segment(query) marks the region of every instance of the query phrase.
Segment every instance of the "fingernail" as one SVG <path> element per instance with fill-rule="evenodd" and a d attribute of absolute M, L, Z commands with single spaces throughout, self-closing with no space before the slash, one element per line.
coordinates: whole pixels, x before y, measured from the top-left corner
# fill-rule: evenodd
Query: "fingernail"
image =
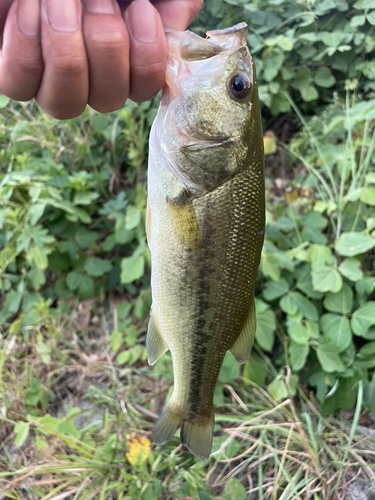
<path fill-rule="evenodd" d="M 18 4 L 17 17 L 19 30 L 25 35 L 34 37 L 38 35 L 40 31 L 40 15 L 39 0 L 20 0 Z"/>
<path fill-rule="evenodd" d="M 157 41 L 158 35 L 158 29 L 156 11 L 155 9 L 148 0 L 136 0 L 131 3 L 126 12 L 128 23 L 127 21 L 127 26 L 132 36 L 138 41 L 142 43 L 153 43 Z"/>
<path fill-rule="evenodd" d="M 76 0 L 47 0 L 47 7 L 49 22 L 52 28 L 59 31 L 75 31 L 78 27 L 78 18 L 77 5 Z"/>
<path fill-rule="evenodd" d="M 102 13 L 113 14 L 115 13 L 114 9 L 113 2 L 112 0 L 83 0 L 84 6 L 87 11 L 94 13 Z"/>

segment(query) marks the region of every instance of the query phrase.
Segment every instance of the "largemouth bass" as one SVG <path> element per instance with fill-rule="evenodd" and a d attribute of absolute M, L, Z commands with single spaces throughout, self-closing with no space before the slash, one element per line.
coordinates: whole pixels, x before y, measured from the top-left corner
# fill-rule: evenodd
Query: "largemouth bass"
<path fill-rule="evenodd" d="M 162 445 L 170 440 L 181 424 L 181 441 L 193 453 L 201 459 L 209 458 L 212 446 L 214 419 L 213 394 L 225 353 L 230 350 L 238 362 L 242 363 L 249 358 L 255 333 L 254 288 L 264 235 L 264 160 L 260 110 L 254 64 L 246 45 L 247 25 L 243 23 L 228 29 L 208 32 L 208 40 L 189 32 L 167 32 L 170 53 L 161 105 L 151 131 L 148 181 L 147 238 L 151 250 L 152 270 L 151 284 L 153 301 L 146 344 L 149 363 L 153 365 L 169 348 L 172 356 L 174 373 L 174 391 L 153 429 L 153 441 Z"/>

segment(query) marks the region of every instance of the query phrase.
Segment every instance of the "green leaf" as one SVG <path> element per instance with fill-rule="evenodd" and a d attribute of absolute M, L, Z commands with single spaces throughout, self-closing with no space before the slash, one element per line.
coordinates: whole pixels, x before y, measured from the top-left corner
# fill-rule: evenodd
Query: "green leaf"
<path fill-rule="evenodd" d="M 239 480 L 233 478 L 226 482 L 224 490 L 221 496 L 221 500 L 234 500 L 232 499 L 241 500 L 246 500 L 247 496 L 245 488 Z"/>
<path fill-rule="evenodd" d="M 291 84 L 293 88 L 298 89 L 302 92 L 302 89 L 307 88 L 310 86 L 312 79 L 311 73 L 305 68 L 301 68 L 296 74 L 296 75 Z"/>
<path fill-rule="evenodd" d="M 301 272 L 299 275 L 297 284 L 297 288 L 303 292 L 304 294 L 313 299 L 320 299 L 324 296 L 322 293 L 313 289 L 311 273 L 311 265 L 304 265 Z"/>
<path fill-rule="evenodd" d="M 228 351 L 225 356 L 218 378 L 221 383 L 228 383 L 235 379 L 239 376 L 240 370 L 239 366 L 232 354 Z"/>
<path fill-rule="evenodd" d="M 72 272 L 70 272 L 67 276 L 67 284 L 70 290 L 76 290 L 79 288 L 80 282 L 82 276 L 76 272 L 74 271 Z"/>
<path fill-rule="evenodd" d="M 29 263 L 30 262 L 34 261 L 34 262 L 39 270 L 45 270 L 48 266 L 48 256 L 52 251 L 52 249 L 35 246 L 28 250 L 26 257 Z"/>
<path fill-rule="evenodd" d="M 335 346 L 338 350 L 340 352 L 346 349 L 349 345 L 351 341 L 352 335 L 348 318 L 344 316 L 341 316 L 334 314 L 327 313 L 322 316 L 320 321 L 322 330 L 326 339 L 328 340 L 329 344 Z"/>
<path fill-rule="evenodd" d="M 328 292 L 330 291 L 336 293 L 341 289 L 342 285 L 342 278 L 340 274 L 335 269 L 328 267 L 322 267 L 312 272 L 312 281 L 314 289 L 321 292 Z"/>
<path fill-rule="evenodd" d="M 324 305 L 326 309 L 332 312 L 336 312 L 344 314 L 348 314 L 351 312 L 353 305 L 353 291 L 348 285 L 344 284 L 339 292 L 335 293 L 328 293 L 324 300 Z"/>
<path fill-rule="evenodd" d="M 288 396 L 288 391 L 286 386 L 283 380 L 282 380 L 279 375 L 277 378 L 268 385 L 268 390 L 275 400 L 277 402 L 281 401 L 287 398 Z"/>
<path fill-rule="evenodd" d="M 318 312 L 316 306 L 307 298 L 298 292 L 290 292 L 296 305 L 298 310 L 302 313 L 303 317 L 312 320 L 318 320 Z"/>
<path fill-rule="evenodd" d="M 243 375 L 244 379 L 244 384 L 247 385 L 246 379 L 250 380 L 258 385 L 262 387 L 264 384 L 267 376 L 268 370 L 266 366 L 252 357 L 249 361 L 244 364 Z"/>
<path fill-rule="evenodd" d="M 6 305 L 7 305 L 10 312 L 16 313 L 19 309 L 21 302 L 23 294 L 22 292 L 16 291 L 12 291 L 8 293 L 6 301 Z"/>
<path fill-rule="evenodd" d="M 90 257 L 92 258 L 87 258 L 84 268 L 89 275 L 95 277 L 99 277 L 107 273 L 111 270 L 113 266 L 112 265 L 109 261 L 99 258 L 95 257 Z"/>
<path fill-rule="evenodd" d="M 286 51 L 290 51 L 292 50 L 294 45 L 293 40 L 290 39 L 285 36 L 281 35 L 277 37 L 277 45 L 282 49 Z"/>
<path fill-rule="evenodd" d="M 321 87 L 325 88 L 329 88 L 333 86 L 335 84 L 336 80 L 332 73 L 328 67 L 322 67 L 317 70 L 317 71 L 315 75 L 315 84 Z"/>
<path fill-rule="evenodd" d="M 375 325 L 375 301 L 369 301 L 360 306 L 357 310 L 353 313 L 351 321 L 351 326 L 354 333 L 358 336 L 364 337 L 367 333 L 371 326 Z"/>
<path fill-rule="evenodd" d="M 300 324 L 292 324 L 288 329 L 288 333 L 294 343 L 301 345 L 307 345 L 309 340 L 309 334 L 306 328 Z"/>
<path fill-rule="evenodd" d="M 320 38 L 324 44 L 330 47 L 337 47 L 343 44 L 350 43 L 352 39 L 352 35 L 349 33 L 344 32 L 337 30 L 330 32 L 321 32 L 320 34 Z"/>
<path fill-rule="evenodd" d="M 45 438 L 44 438 L 41 436 L 36 436 L 34 440 L 35 440 L 35 444 L 38 449 L 40 450 L 44 450 L 49 448 L 49 445 Z"/>
<path fill-rule="evenodd" d="M 336 251 L 341 255 L 351 257 L 364 253 L 375 247 L 375 239 L 360 232 L 350 232 L 348 233 L 343 233 L 337 241 L 335 245 Z"/>
<path fill-rule="evenodd" d="M 133 206 L 129 206 L 126 211 L 125 220 L 125 229 L 127 230 L 131 230 L 136 228 L 139 224 L 141 220 L 141 214 L 139 210 L 137 208 Z"/>
<path fill-rule="evenodd" d="M 307 214 L 304 218 L 304 225 L 311 228 L 316 229 L 324 229 L 327 225 L 327 219 L 321 215 L 321 214 L 316 211 L 312 211 Z"/>
<path fill-rule="evenodd" d="M 358 358 L 363 359 L 368 358 L 375 359 L 375 342 L 370 342 L 366 344 L 360 349 L 360 350 L 358 354 Z"/>
<path fill-rule="evenodd" d="M 316 321 L 310 320 L 306 320 L 305 323 L 306 328 L 309 334 L 309 338 L 312 339 L 316 340 L 319 339 L 320 331 L 319 327 L 319 323 Z"/>
<path fill-rule="evenodd" d="M 307 226 L 303 228 L 301 235 L 304 241 L 308 241 L 317 244 L 321 245 L 325 245 L 327 243 L 327 239 L 325 235 L 324 235 L 318 230 L 312 227 Z"/>
<path fill-rule="evenodd" d="M 369 382 L 364 386 L 363 391 L 363 400 L 365 405 L 370 413 L 374 413 L 375 411 L 375 379 L 374 379 L 370 382 Z"/>
<path fill-rule="evenodd" d="M 366 19 L 365 15 L 355 15 L 357 16 L 353 16 L 350 21 L 350 25 L 354 28 L 365 25 Z"/>
<path fill-rule="evenodd" d="M 0 95 L 0 108 L 4 108 L 9 104 L 10 100 L 9 98 L 3 95 Z"/>
<path fill-rule="evenodd" d="M 15 425 L 14 430 L 15 433 L 17 437 L 16 438 L 14 443 L 16 447 L 19 447 L 23 445 L 27 438 L 29 433 L 30 425 L 31 424 L 24 422 L 26 423 L 19 423 Z"/>
<path fill-rule="evenodd" d="M 112 251 L 116 244 L 116 239 L 114 234 L 111 234 L 107 236 L 104 242 L 102 247 L 104 252 L 108 252 Z"/>
<path fill-rule="evenodd" d="M 273 254 L 263 249 L 260 267 L 261 271 L 264 276 L 270 277 L 274 281 L 278 282 L 280 278 L 280 263 L 278 258 Z"/>
<path fill-rule="evenodd" d="M 99 196 L 99 193 L 95 192 L 77 192 L 75 195 L 73 203 L 75 205 L 91 205 L 95 199 L 96 200 Z"/>
<path fill-rule="evenodd" d="M 341 379 L 339 383 L 327 394 L 322 403 L 322 411 L 324 415 L 330 415 L 339 408 L 346 409 L 351 409 L 355 403 L 358 390 L 355 390 L 355 383 L 351 377 L 347 378 Z"/>
<path fill-rule="evenodd" d="M 88 248 L 90 244 L 96 241 L 99 237 L 99 233 L 95 231 L 87 231 L 85 227 L 81 226 L 79 226 L 76 231 L 74 237 L 74 241 L 78 244 L 80 248 L 84 249 Z"/>
<path fill-rule="evenodd" d="M 125 284 L 129 284 L 136 280 L 140 279 L 143 276 L 144 272 L 145 261 L 143 256 L 133 256 L 122 259 L 121 266 L 121 282 Z"/>
<path fill-rule="evenodd" d="M 287 281 L 282 278 L 277 282 L 273 281 L 269 281 L 267 282 L 264 290 L 263 291 L 263 297 L 269 302 L 270 302 L 280 297 L 286 293 L 287 292 L 288 292 L 290 287 Z"/>
<path fill-rule="evenodd" d="M 364 188 L 360 196 L 360 201 L 363 203 L 373 206 L 375 206 L 375 188 L 373 187 L 367 187 L 365 188 Z"/>
<path fill-rule="evenodd" d="M 79 290 L 82 295 L 86 297 L 91 297 L 94 295 L 95 289 L 94 283 L 93 279 L 89 276 L 83 275 L 80 276 Z"/>
<path fill-rule="evenodd" d="M 31 206 L 29 210 L 30 224 L 33 226 L 37 223 L 42 216 L 44 212 L 46 205 L 40 203 L 36 203 Z"/>
<path fill-rule="evenodd" d="M 328 247 L 321 245 L 317 245 L 313 244 L 310 249 L 310 256 L 312 269 L 315 271 L 319 268 L 328 267 L 334 267 L 336 263 L 335 259 L 331 251 Z"/>
<path fill-rule="evenodd" d="M 27 276 L 32 285 L 34 289 L 38 291 L 41 287 L 43 285 L 46 283 L 46 276 L 45 272 L 35 267 L 29 271 L 29 272 Z"/>
<path fill-rule="evenodd" d="M 297 313 L 298 309 L 297 305 L 294 299 L 292 292 L 289 292 L 289 293 L 282 297 L 279 304 L 281 309 L 287 314 L 289 315 L 293 315 Z"/>
<path fill-rule="evenodd" d="M 279 71 L 282 65 L 285 58 L 284 54 L 280 52 L 273 52 L 270 54 L 268 54 L 266 59 L 264 62 L 264 67 L 263 71 L 265 80 L 269 82 L 275 78 Z"/>
<path fill-rule="evenodd" d="M 89 214 L 84 210 L 75 206 L 73 212 L 74 212 L 74 216 L 86 224 L 90 224 L 92 221 L 92 220 Z"/>
<path fill-rule="evenodd" d="M 339 267 L 339 270 L 342 275 L 351 281 L 356 282 L 362 279 L 363 275 L 361 268 L 361 263 L 358 259 L 354 258 L 348 258 L 343 260 Z"/>
<path fill-rule="evenodd" d="M 317 351 L 317 356 L 323 370 L 328 373 L 335 372 L 344 372 L 346 369 L 342 362 L 342 361 L 339 355 L 339 350 L 336 346 L 328 344 L 323 344 L 318 347 Z"/>
<path fill-rule="evenodd" d="M 292 340 L 289 347 L 289 352 L 292 370 L 295 371 L 300 371 L 305 365 L 306 360 L 310 349 L 308 344 L 303 345 L 295 343 Z"/>
<path fill-rule="evenodd" d="M 318 99 L 319 95 L 315 87 L 313 86 L 308 86 L 310 87 L 302 88 L 300 92 L 301 92 L 302 99 L 306 102 L 310 102 L 315 100 Z"/>
<path fill-rule="evenodd" d="M 276 321 L 274 312 L 270 310 L 267 310 L 256 314 L 257 324 L 256 329 L 255 338 L 259 346 L 263 349 L 267 351 L 271 351 L 273 347 L 274 341 L 274 333 L 276 329 Z"/>

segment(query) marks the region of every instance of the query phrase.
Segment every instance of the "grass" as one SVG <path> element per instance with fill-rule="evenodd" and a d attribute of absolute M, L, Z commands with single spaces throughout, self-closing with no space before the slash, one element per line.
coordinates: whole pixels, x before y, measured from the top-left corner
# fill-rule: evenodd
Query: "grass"
<path fill-rule="evenodd" d="M 171 361 L 166 355 L 157 370 L 151 370 L 144 359 L 145 320 L 136 320 L 137 329 L 141 333 L 132 346 L 127 345 L 118 348 L 111 333 L 118 324 L 117 309 L 120 304 L 113 301 L 104 307 L 92 300 L 78 304 L 69 304 L 69 311 L 56 313 L 46 305 L 39 310 L 41 322 L 30 330 L 27 341 L 16 333 L 8 335 L 0 351 L 0 499 L 41 499 L 45 500 L 80 499 L 166 499 L 190 497 L 197 499 L 223 498 L 278 500 L 306 499 L 321 500 L 329 499 L 344 500 L 350 483 L 360 477 L 375 486 L 375 439 L 362 432 L 357 426 L 367 416 L 361 413 L 363 388 L 360 384 L 356 410 L 349 420 L 324 418 L 319 412 L 312 396 L 298 386 L 296 396 L 288 395 L 282 402 L 276 402 L 270 393 L 251 382 L 240 377 L 221 386 L 225 398 L 217 411 L 213 455 L 207 463 L 198 461 L 180 445 L 178 439 L 159 450 L 149 442 L 153 423 L 171 387 Z M 120 362 L 126 352 L 129 358 L 136 348 L 139 352 L 131 366 Z M 291 373 L 286 369 L 285 381 L 288 388 Z"/>

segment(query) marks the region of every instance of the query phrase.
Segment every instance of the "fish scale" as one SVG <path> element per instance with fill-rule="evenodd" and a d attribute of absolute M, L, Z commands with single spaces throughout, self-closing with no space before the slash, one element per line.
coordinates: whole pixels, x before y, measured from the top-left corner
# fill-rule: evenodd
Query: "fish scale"
<path fill-rule="evenodd" d="M 174 390 L 154 428 L 153 440 L 160 445 L 170 440 L 181 424 L 181 442 L 200 458 L 208 458 L 212 445 L 214 418 L 213 393 L 226 351 L 230 350 L 240 363 L 249 357 L 255 333 L 254 287 L 264 236 L 264 194 L 263 145 L 259 104 L 254 66 L 246 46 L 246 25 L 242 24 L 228 29 L 209 33 L 210 38 L 205 40 L 191 33 L 169 32 L 167 36 L 170 52 L 167 74 L 167 86 L 163 92 L 161 106 L 151 131 L 148 188 L 147 234 L 151 251 L 152 267 L 151 283 L 153 302 L 147 340 L 147 350 L 150 364 L 154 364 L 167 349 L 171 351 L 174 375 Z M 248 86 L 238 99 L 230 84 L 234 78 Z"/>

